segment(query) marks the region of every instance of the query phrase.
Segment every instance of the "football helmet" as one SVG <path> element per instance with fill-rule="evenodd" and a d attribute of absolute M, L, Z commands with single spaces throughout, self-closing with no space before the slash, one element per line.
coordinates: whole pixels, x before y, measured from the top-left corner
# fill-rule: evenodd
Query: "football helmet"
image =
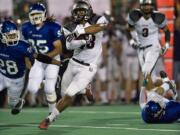
<path fill-rule="evenodd" d="M 92 15 L 92 12 L 93 14 L 92 8 L 89 2 L 85 0 L 79 0 L 73 5 L 72 12 L 71 10 L 72 17 L 75 22 L 88 21 Z"/>
<path fill-rule="evenodd" d="M 154 101 L 149 101 L 146 105 L 144 109 L 145 113 L 146 111 L 146 116 L 147 114 L 150 118 L 154 118 L 161 117 L 164 111 L 164 108 L 161 107 L 160 104 Z"/>
<path fill-rule="evenodd" d="M 141 11 L 145 14 L 151 14 L 154 8 L 154 4 L 152 0 L 140 0 L 140 7 Z"/>
<path fill-rule="evenodd" d="M 40 24 L 46 20 L 46 9 L 44 5 L 40 3 L 35 3 L 37 4 L 32 4 L 34 5 L 30 6 L 29 11 L 29 19 L 31 23 L 31 24 L 35 25 L 39 25 Z"/>
<path fill-rule="evenodd" d="M 10 21 L 4 21 L 1 28 L 1 33 L 2 39 L 0 40 L 8 46 L 13 45 L 19 44 L 18 43 L 20 39 L 20 33 L 15 23 L 14 23 Z"/>

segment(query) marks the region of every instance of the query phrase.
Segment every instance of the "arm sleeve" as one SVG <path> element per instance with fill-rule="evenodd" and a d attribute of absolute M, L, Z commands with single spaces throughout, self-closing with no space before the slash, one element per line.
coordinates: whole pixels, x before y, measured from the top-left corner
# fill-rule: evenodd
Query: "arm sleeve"
<path fill-rule="evenodd" d="M 41 62 L 48 64 L 51 64 L 52 62 L 52 58 L 47 56 L 48 55 L 38 54 L 37 55 L 36 59 Z"/>
<path fill-rule="evenodd" d="M 63 32 L 65 36 L 66 40 L 66 48 L 69 50 L 73 50 L 78 48 L 81 47 L 81 46 L 86 44 L 86 41 L 84 40 L 77 40 L 73 39 L 73 38 L 69 40 L 68 37 L 68 35 L 72 34 L 70 31 L 64 28 L 63 27 Z"/>
<path fill-rule="evenodd" d="M 69 50 L 73 50 L 81 47 L 81 46 L 86 44 L 86 41 L 84 40 L 74 40 L 70 41 L 70 42 L 66 40 L 66 48 Z"/>

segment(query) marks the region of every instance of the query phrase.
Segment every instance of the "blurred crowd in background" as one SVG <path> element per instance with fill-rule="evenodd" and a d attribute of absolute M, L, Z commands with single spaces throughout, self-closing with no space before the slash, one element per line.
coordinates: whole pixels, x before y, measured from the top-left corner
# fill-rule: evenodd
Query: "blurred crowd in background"
<path fill-rule="evenodd" d="M 139 0 L 109 0 L 109 9 L 105 10 L 104 9 L 99 13 L 104 14 L 111 24 L 104 34 L 103 43 L 103 53 L 100 66 L 96 76 L 92 83 L 92 87 L 93 93 L 95 97 L 95 104 L 109 105 L 112 104 L 136 104 L 138 101 L 139 90 L 142 83 L 140 81 L 141 75 L 137 56 L 137 52 L 129 45 L 129 41 L 124 33 L 126 26 L 126 21 L 127 15 L 130 9 L 137 8 L 139 7 Z M 11 19 L 15 20 L 18 25 L 21 25 L 24 21 L 28 19 L 28 12 L 29 6 L 33 3 L 40 2 L 46 5 L 50 11 L 50 1 L 44 0 L 13 0 L 12 6 L 13 8 L 13 16 L 9 16 L 9 13 L 0 9 L 0 22 L 7 19 Z M 177 86 L 177 90 L 180 91 L 180 0 L 175 0 L 175 10 L 174 27 L 175 25 L 174 34 L 174 68 L 173 72 L 174 74 L 173 78 L 176 82 Z M 47 106 L 47 104 L 44 95 L 43 86 L 43 82 L 42 84 L 41 90 L 35 95 L 28 93 L 26 99 L 26 105 L 31 106 Z M 54 15 L 57 21 L 62 25 L 70 20 L 70 8 L 68 16 Z M 73 105 L 85 105 L 89 104 L 86 98 L 85 99 L 82 95 L 78 95 Z M 2 91 L 0 94 L 0 107 L 7 107 L 7 99 L 6 95 L 7 91 Z M 155 69 L 156 74 L 159 74 L 159 70 L 164 70 L 163 58 L 159 59 L 159 60 Z M 64 5 L 60 4 L 65 0 L 59 0 L 57 4 L 59 4 L 59 9 Z M 59 96 L 59 90 L 57 87 L 57 93 Z M 99 0 L 103 3 L 104 5 L 103 0 Z M 48 12 L 50 16 L 52 15 Z"/>

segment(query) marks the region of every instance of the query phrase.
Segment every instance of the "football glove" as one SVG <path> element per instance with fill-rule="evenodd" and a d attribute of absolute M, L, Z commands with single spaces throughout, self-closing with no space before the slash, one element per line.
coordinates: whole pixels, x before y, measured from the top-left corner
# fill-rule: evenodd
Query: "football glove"
<path fill-rule="evenodd" d="M 166 53 L 169 47 L 169 43 L 165 43 L 165 44 L 161 49 L 161 50 L 160 54 L 163 55 Z"/>
<path fill-rule="evenodd" d="M 129 42 L 130 45 L 135 49 L 139 48 L 140 44 L 134 39 L 130 39 Z"/>

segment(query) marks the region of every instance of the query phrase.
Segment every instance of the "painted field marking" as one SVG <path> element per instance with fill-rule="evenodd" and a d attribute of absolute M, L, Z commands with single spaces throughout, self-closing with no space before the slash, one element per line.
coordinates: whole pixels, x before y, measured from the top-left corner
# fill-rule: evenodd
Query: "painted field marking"
<path fill-rule="evenodd" d="M 108 111 L 68 111 L 68 110 L 64 112 L 69 113 L 84 114 L 127 114 L 138 115 L 141 113 L 139 112 L 122 112 Z M 48 110 L 28 110 L 24 109 L 23 111 L 22 109 L 22 113 L 47 113 Z M 7 109 L 4 109 L 0 110 L 0 112 L 8 112 L 11 110 Z"/>
<path fill-rule="evenodd" d="M 122 127 L 118 127 L 102 126 L 87 126 L 75 125 L 77 126 L 73 125 L 50 125 L 50 129 L 51 127 L 56 128 L 75 128 L 90 129 L 105 129 L 109 130 L 107 129 L 114 130 L 124 130 L 139 131 L 148 131 L 163 132 L 180 132 L 180 130 L 170 129 L 151 129 L 147 128 L 149 129 L 137 128 Z M 34 127 L 38 127 L 38 125 L 34 124 L 17 124 L 14 126 L 19 126 Z M 9 127 L 7 126 L 11 124 L 6 124 L 0 123 L 0 126 L 6 126 Z"/>

